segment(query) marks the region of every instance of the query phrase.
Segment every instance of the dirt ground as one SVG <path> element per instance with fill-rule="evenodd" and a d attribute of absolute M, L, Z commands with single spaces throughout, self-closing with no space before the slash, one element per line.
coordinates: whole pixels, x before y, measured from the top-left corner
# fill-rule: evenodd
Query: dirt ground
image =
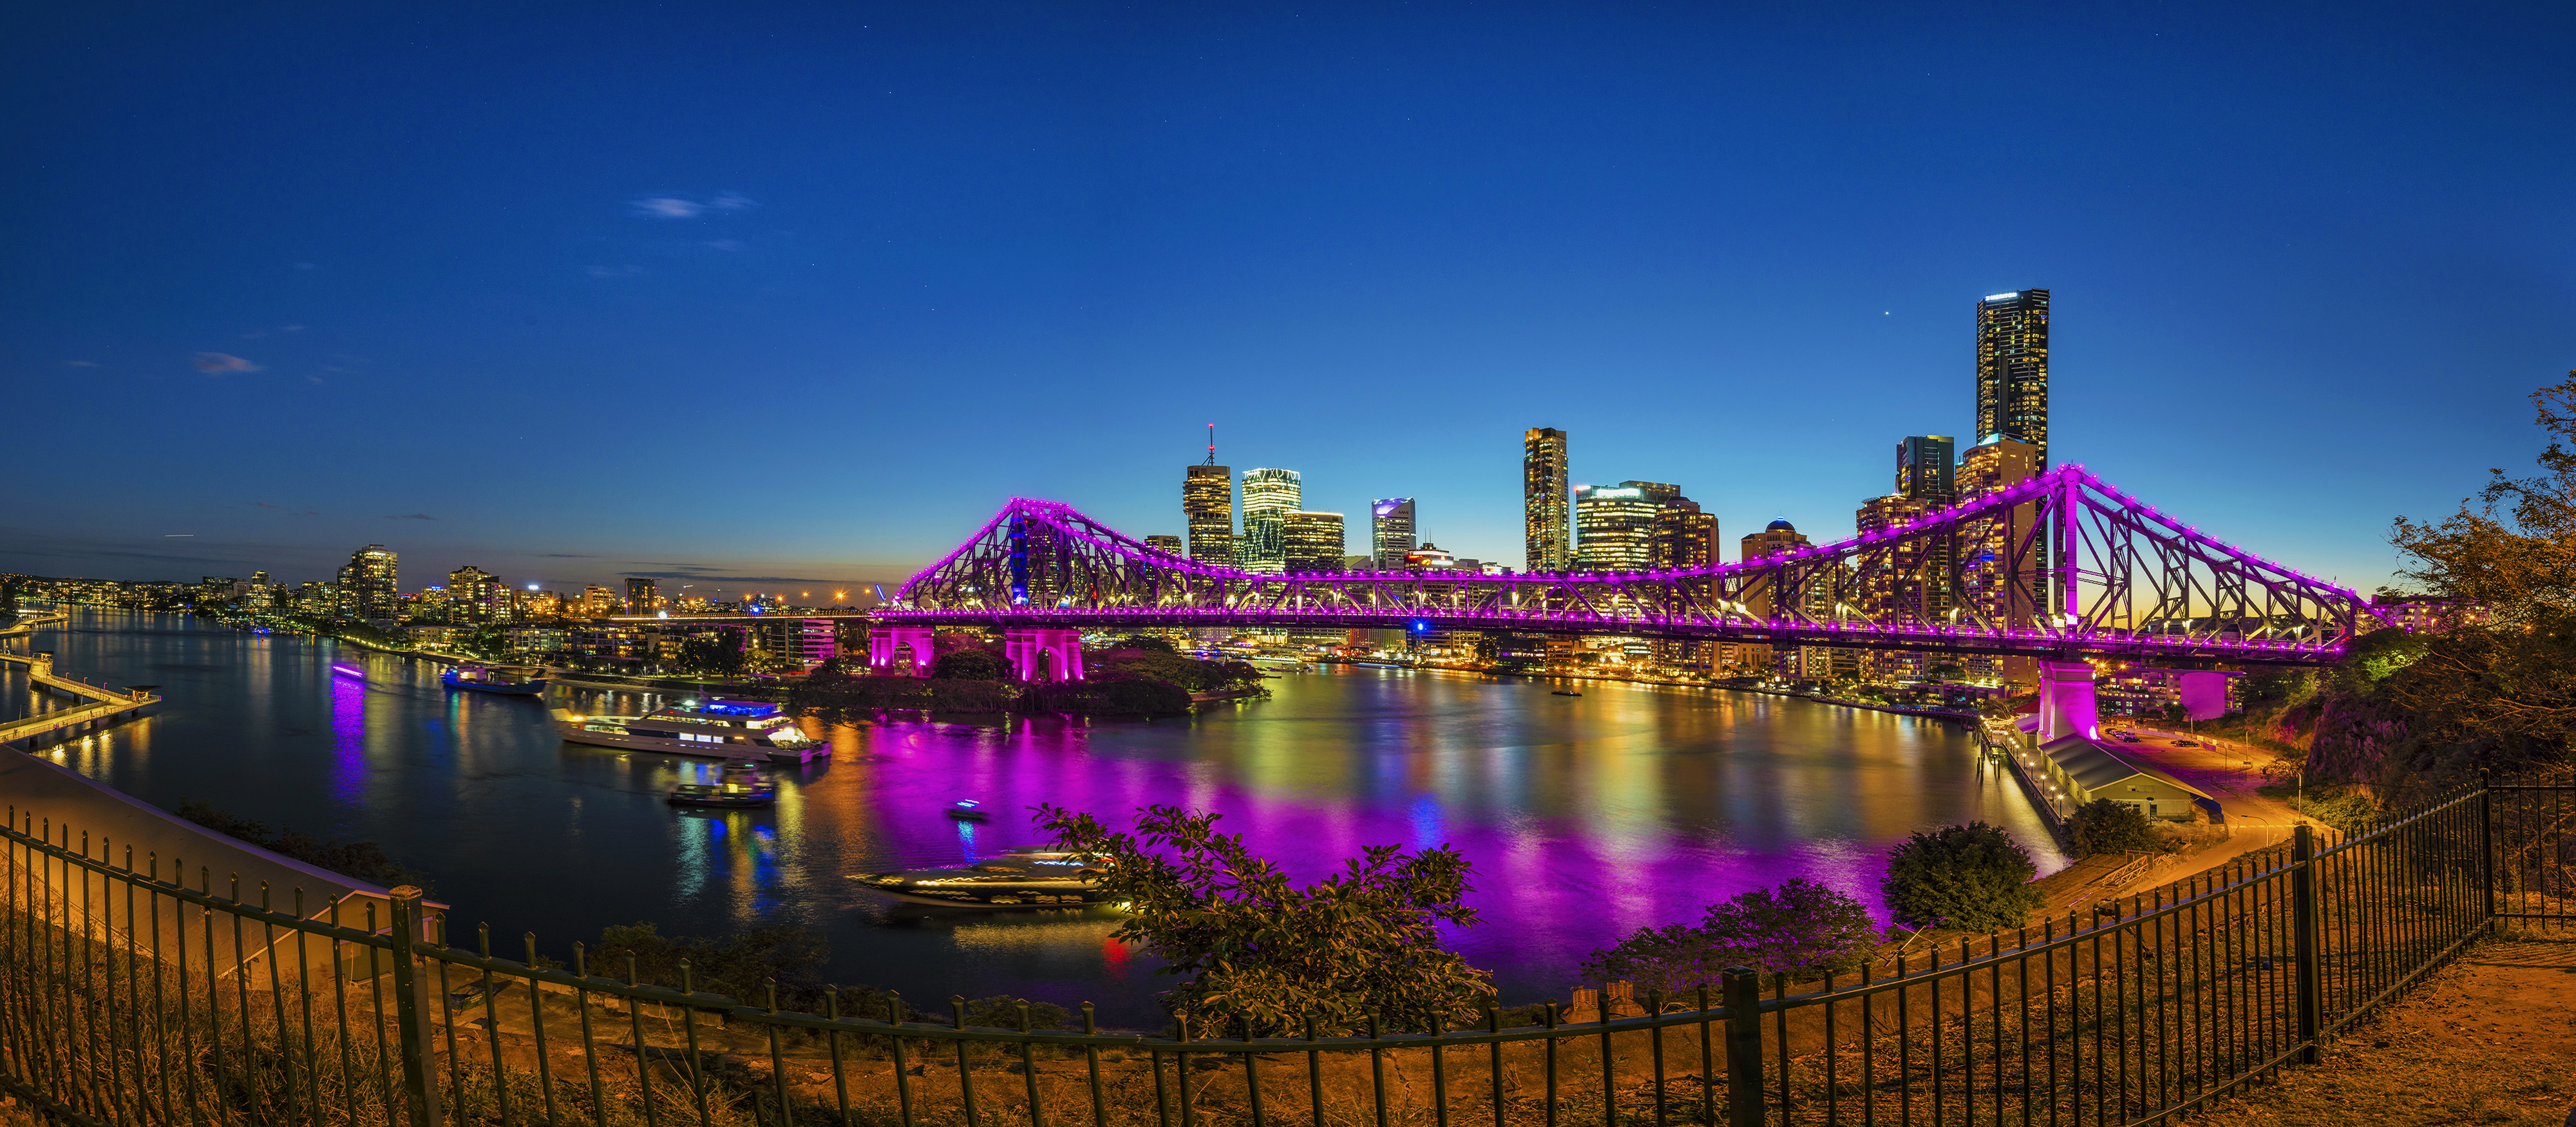
<path fill-rule="evenodd" d="M 2278 1080 L 2224 1100 L 2185 1122 L 2212 1127 L 2252 1124 L 2327 1127 L 2350 1125 L 2576 1124 L 2576 954 L 2576 931 L 2498 939 L 2476 947 L 2368 1023 L 2344 1030 L 2319 1065 L 2283 1069 Z"/>

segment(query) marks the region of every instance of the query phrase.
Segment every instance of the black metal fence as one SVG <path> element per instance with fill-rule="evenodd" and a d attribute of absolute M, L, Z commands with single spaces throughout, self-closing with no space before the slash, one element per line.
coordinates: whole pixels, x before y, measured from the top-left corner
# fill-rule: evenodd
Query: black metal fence
<path fill-rule="evenodd" d="M 1469 1022 L 1380 1018 L 1356 1036 L 1167 1038 L 1097 1031 L 1086 1004 L 1077 1031 L 1035 1029 L 1027 1006 L 971 1026 L 964 999 L 949 999 L 950 1021 L 924 1021 L 890 995 L 823 993 L 819 1014 L 697 991 L 685 963 L 677 988 L 638 982 L 633 967 L 546 966 L 527 935 L 516 959 L 454 945 L 412 889 L 399 890 L 382 919 L 372 903 L 307 904 L 301 891 L 252 888 L 10 812 L 0 924 L 0 1090 L 49 1121 L 78 1124 L 213 1125 L 660 1124 L 1021 1124 L 1037 1127 L 1321 1127 L 1710 1124 L 2058 1125 L 2159 1123 L 2290 1063 L 2295 1064 L 2498 922 L 2568 920 L 2568 823 L 2576 818 L 2576 783 L 2473 786 L 2348 841 L 2301 826 L 2291 842 L 2162 889 L 2013 933 L 1955 940 L 1838 979 L 1765 989 L 1749 971 L 1686 997 L 1600 995 L 1585 1014 L 1548 1004 L 1536 1024 L 1509 1025 L 1492 1010 Z"/>

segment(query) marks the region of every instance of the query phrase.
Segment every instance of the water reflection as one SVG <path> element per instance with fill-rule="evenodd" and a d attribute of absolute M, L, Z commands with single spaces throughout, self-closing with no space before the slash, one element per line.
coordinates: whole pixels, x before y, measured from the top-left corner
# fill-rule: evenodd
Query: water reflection
<path fill-rule="evenodd" d="M 710 762 L 559 742 L 545 709 L 635 716 L 665 703 L 656 694 L 559 688 L 546 700 L 446 691 L 430 666 L 303 639 L 209 630 L 187 618 L 81 613 L 71 629 L 39 636 L 76 673 L 166 686 L 158 717 L 95 735 L 66 763 L 165 809 L 191 796 L 280 827 L 373 841 L 434 880 L 434 893 L 508 934 L 533 928 L 554 948 L 637 919 L 686 935 L 791 921 L 823 929 L 835 949 L 833 975 L 922 996 L 1016 994 L 1070 1003 L 1095 999 L 1111 1021 L 1150 1019 L 1151 969 L 1106 938 L 1117 924 L 1108 910 L 993 916 L 894 904 L 859 891 L 849 873 L 969 863 L 1036 840 L 1026 808 L 1052 802 L 1122 821 L 1134 808 L 1162 802 L 1208 809 L 1299 878 L 1315 878 L 1369 844 L 1457 845 L 1477 867 L 1473 902 L 1487 922 L 1455 939 L 1517 1001 L 1563 991 L 1581 955 L 1638 927 L 1694 919 L 1710 900 L 1803 875 L 1876 903 L 1879 858 L 1909 831 L 1976 817 L 2004 824 L 2054 868 L 2036 817 L 2006 780 L 1979 770 L 1969 740 L 1937 723 L 1770 697 L 1604 686 L 1575 699 L 1492 679 L 1371 669 L 1302 674 L 1272 682 L 1277 696 L 1180 721 L 1100 723 L 1024 718 L 988 722 L 942 716 L 826 731 L 831 759 L 775 770 L 782 796 L 772 810 L 676 810 L 662 801 L 671 785 L 713 777 Z M 988 825 L 949 819 L 947 805 L 971 797 L 993 814 Z M 363 662 L 365 682 L 330 676 L 332 660 Z M 0 676 L 14 703 L 26 701 L 22 677 Z"/>

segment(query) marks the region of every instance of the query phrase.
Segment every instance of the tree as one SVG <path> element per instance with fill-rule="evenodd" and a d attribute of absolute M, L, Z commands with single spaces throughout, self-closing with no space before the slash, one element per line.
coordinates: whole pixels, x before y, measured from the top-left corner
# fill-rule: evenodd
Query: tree
<path fill-rule="evenodd" d="M 938 653 L 933 665 L 932 679 L 998 681 L 1008 679 L 1011 672 L 1006 662 L 999 656 L 982 649 L 956 649 Z"/>
<path fill-rule="evenodd" d="M 703 635 L 686 638 L 680 648 L 679 659 L 684 668 L 699 673 L 722 675 L 735 675 L 744 671 L 746 656 L 730 637 L 719 635 Z"/>
<path fill-rule="evenodd" d="M 1399 1028 L 1419 1028 L 1426 1019 L 1452 1023 L 1493 998 L 1490 972 L 1474 968 L 1444 943 L 1439 928 L 1474 926 L 1479 914 L 1463 905 L 1473 867 L 1449 846 L 1409 852 L 1399 846 L 1369 846 L 1339 872 L 1308 885 L 1295 885 L 1269 860 L 1253 855 L 1238 836 L 1215 832 L 1220 815 L 1158 805 L 1137 811 L 1133 833 L 1111 831 L 1090 814 L 1039 806 L 1039 823 L 1064 848 L 1107 860 L 1103 891 L 1130 910 L 1115 937 L 1155 955 L 1181 983 L 1159 995 L 1164 1007 L 1200 1035 L 1227 1031 L 1274 1035 L 1302 1032 L 1310 1016 L 1324 1032 L 1356 1033 L 1374 1013 Z"/>
<path fill-rule="evenodd" d="M 1178 650 L 1169 640 L 1159 637 L 1144 635 L 1130 635 L 1116 643 L 1112 648 L 1158 652 L 1166 654 L 1177 654 Z"/>
<path fill-rule="evenodd" d="M 1864 906 L 1850 897 L 1805 878 L 1792 878 L 1776 888 L 1756 888 L 1708 906 L 1698 927 L 1675 923 L 1660 929 L 1642 928 L 1614 946 L 1594 951 L 1579 968 L 1585 977 L 1598 981 L 1627 980 L 1641 989 L 1676 995 L 1717 983 L 1721 971 L 1738 965 L 1760 971 L 1774 980 L 1800 981 L 1852 971 L 1866 961 L 1881 934 Z"/>
<path fill-rule="evenodd" d="M 1937 681 L 1953 681 L 1965 678 L 1966 668 L 1958 662 L 1944 661 L 1931 664 L 1925 672 L 1928 677 Z"/>
<path fill-rule="evenodd" d="M 2028 883 L 2037 873 L 2031 857 L 2002 828 L 1979 821 L 1915 834 L 1891 850 L 1882 888 L 1885 903 L 1896 920 L 1910 926 L 1942 926 L 1958 930 L 1987 931 L 2009 926 L 2022 926 L 2041 900 L 2040 892 Z"/>
<path fill-rule="evenodd" d="M 2160 849 L 2162 844 L 2145 815 L 2132 805 L 2105 798 L 2093 800 L 2078 807 L 2068 818 L 2068 830 L 2075 852 L 2088 856 L 2137 850 L 2151 851 Z"/>

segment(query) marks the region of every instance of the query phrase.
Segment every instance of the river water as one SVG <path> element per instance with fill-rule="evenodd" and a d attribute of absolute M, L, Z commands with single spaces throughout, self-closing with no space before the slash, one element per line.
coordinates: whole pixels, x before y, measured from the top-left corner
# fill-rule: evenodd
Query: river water
<path fill-rule="evenodd" d="M 633 714 L 661 704 L 654 694 L 555 688 L 550 702 L 444 690 L 435 666 L 315 639 L 247 634 L 182 617 L 72 608 L 72 621 L 16 646 L 56 651 L 63 672 L 111 684 L 159 684 L 166 703 L 142 720 L 37 752 L 165 810 L 191 798 L 286 829 L 375 842 L 432 880 L 433 898 L 452 904 L 460 942 L 477 920 L 491 923 L 497 952 L 515 957 L 528 930 L 557 958 L 607 924 L 653 921 L 667 934 L 707 935 L 764 923 L 804 922 L 829 937 L 832 979 L 898 989 L 921 1004 L 955 993 L 1099 1003 L 1105 1020 L 1138 1025 L 1153 1018 L 1157 976 L 1115 941 L 1113 909 L 991 914 L 893 904 L 857 889 L 848 873 L 956 864 L 1034 839 L 1020 810 L 1047 801 L 1117 819 L 1140 805 L 1177 804 L 1223 812 L 1224 827 L 1301 878 L 1317 877 L 1370 844 L 1456 845 L 1472 863 L 1482 924 L 1451 937 L 1471 963 L 1494 969 L 1506 1003 L 1566 996 L 1582 956 L 1638 928 L 1697 919 L 1703 906 L 1749 888 L 1806 875 L 1876 905 L 1880 857 L 1909 832 L 1976 818 L 2006 826 L 2049 871 L 2063 864 L 2036 813 L 2010 780 L 1980 766 L 1971 737 L 1941 722 L 1748 693 L 1585 682 L 1581 698 L 1551 695 L 1549 682 L 1341 666 L 1272 680 L 1273 699 L 1216 707 L 1190 720 L 913 722 L 835 731 L 831 760 L 777 771 L 784 797 L 772 811 L 680 812 L 662 802 L 668 787 L 712 772 L 700 761 L 559 742 L 546 707 Z M 12 717 L 31 707 L 23 668 L 0 665 L 0 700 Z M 966 797 L 998 812 L 986 826 L 952 822 L 942 807 Z M 364 679 L 332 673 L 333 662 L 363 667 Z"/>

